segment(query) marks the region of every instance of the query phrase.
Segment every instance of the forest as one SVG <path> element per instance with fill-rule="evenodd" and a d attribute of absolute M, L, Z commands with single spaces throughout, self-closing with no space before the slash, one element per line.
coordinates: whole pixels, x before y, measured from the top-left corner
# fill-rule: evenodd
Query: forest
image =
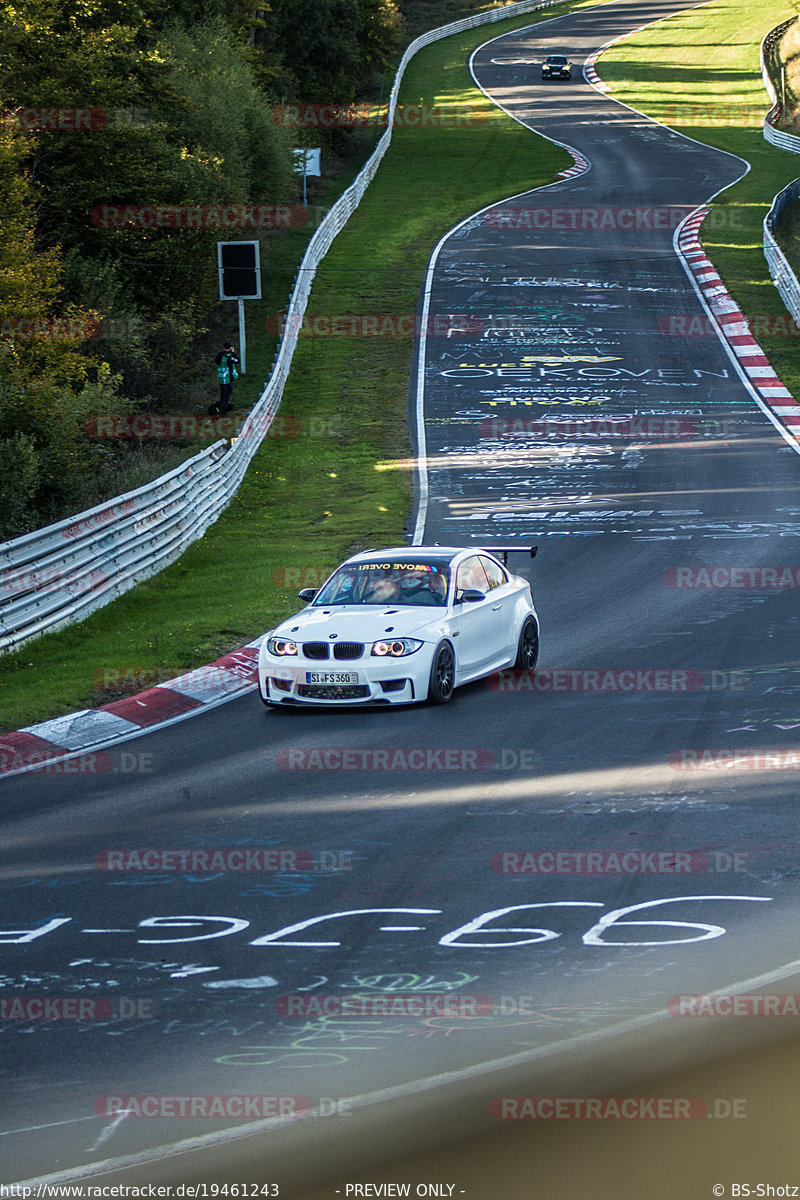
<path fill-rule="evenodd" d="M 363 108 L 380 95 L 412 25 L 426 19 L 425 5 L 416 0 L 406 12 L 395 0 L 273 0 L 267 9 L 254 0 L 177 0 L 168 6 L 145 0 L 0 0 L 0 542 L 69 515 L 119 492 L 134 446 L 91 436 L 95 416 L 178 411 L 208 390 L 209 366 L 223 330 L 216 271 L 216 241 L 267 236 L 270 212 L 298 205 L 299 185 L 291 151 L 300 144 L 321 145 L 328 159 L 342 164 L 366 152 L 355 127 L 299 129 L 279 116 L 295 105 Z M 445 0 L 429 12 L 452 19 Z M 145 468 L 158 475 L 157 455 Z"/>

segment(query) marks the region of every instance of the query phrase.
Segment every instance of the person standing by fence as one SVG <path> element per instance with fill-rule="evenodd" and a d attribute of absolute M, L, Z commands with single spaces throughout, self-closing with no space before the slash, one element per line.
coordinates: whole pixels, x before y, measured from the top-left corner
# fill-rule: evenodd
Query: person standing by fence
<path fill-rule="evenodd" d="M 231 406 L 231 396 L 234 381 L 239 377 L 237 368 L 239 361 L 232 344 L 226 340 L 221 351 L 216 355 L 215 360 L 220 391 L 219 402 L 208 407 L 209 415 L 225 414 Z"/>

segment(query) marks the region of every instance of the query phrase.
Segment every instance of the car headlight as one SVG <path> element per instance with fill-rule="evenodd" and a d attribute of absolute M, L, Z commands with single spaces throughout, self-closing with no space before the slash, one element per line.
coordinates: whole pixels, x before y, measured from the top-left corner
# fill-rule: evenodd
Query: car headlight
<path fill-rule="evenodd" d="M 287 639 L 278 637 L 271 637 L 267 643 L 267 648 L 269 653 L 279 657 L 294 656 L 298 655 L 298 649 L 297 644 Z"/>
<path fill-rule="evenodd" d="M 371 651 L 371 656 L 384 657 L 400 657 L 409 655 L 417 651 L 424 643 L 419 640 L 406 638 L 387 641 L 379 641 L 374 644 Z"/>

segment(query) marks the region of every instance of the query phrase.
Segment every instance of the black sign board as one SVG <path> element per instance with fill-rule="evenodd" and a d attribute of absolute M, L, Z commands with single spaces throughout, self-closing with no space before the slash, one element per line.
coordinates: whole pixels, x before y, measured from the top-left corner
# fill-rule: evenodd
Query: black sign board
<path fill-rule="evenodd" d="M 261 299 L 259 243 L 254 241 L 217 242 L 220 300 L 241 299 Z"/>

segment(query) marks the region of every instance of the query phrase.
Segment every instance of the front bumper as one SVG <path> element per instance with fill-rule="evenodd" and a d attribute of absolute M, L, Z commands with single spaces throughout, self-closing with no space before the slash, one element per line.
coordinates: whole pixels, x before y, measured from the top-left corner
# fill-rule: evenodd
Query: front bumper
<path fill-rule="evenodd" d="M 353 663 L 340 663 L 335 667 L 322 668 L 320 662 L 298 656 L 289 662 L 265 652 L 260 655 L 258 672 L 261 700 L 269 706 L 366 706 L 407 704 L 426 700 L 434 647 L 425 645 L 413 654 L 393 659 L 362 658 Z"/>

